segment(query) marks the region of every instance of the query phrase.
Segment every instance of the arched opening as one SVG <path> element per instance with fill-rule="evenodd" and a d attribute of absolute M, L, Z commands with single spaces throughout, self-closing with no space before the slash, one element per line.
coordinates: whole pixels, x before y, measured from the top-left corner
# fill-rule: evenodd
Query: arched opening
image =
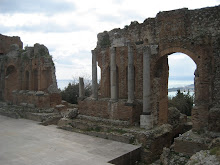
<path fill-rule="evenodd" d="M 40 87 L 42 88 L 38 90 L 43 90 L 43 91 L 47 89 L 52 83 L 51 70 L 52 69 L 48 68 L 47 69 L 42 71 L 41 82 L 40 80 L 41 84 Z"/>
<path fill-rule="evenodd" d="M 102 95 L 101 94 L 100 87 L 102 83 L 101 74 L 102 74 L 102 70 L 99 66 L 98 64 L 97 67 L 97 78 L 98 92 L 98 96 Z"/>
<path fill-rule="evenodd" d="M 10 65 L 11 66 L 7 67 L 5 77 L 5 91 L 6 89 L 5 94 L 6 100 L 11 101 L 12 101 L 13 97 L 12 96 L 12 92 L 13 90 L 17 90 L 19 89 L 18 76 L 17 71 L 15 67 L 16 66 Z"/>
<path fill-rule="evenodd" d="M 163 124 L 168 122 L 168 80 L 169 76 L 172 80 L 172 74 L 169 74 L 169 68 L 171 68 L 172 73 L 173 66 L 171 65 L 175 64 L 174 65 L 184 66 L 184 63 L 188 68 L 186 69 L 186 74 L 182 66 L 181 69 L 177 74 L 179 74 L 178 76 L 182 79 L 184 79 L 184 75 L 188 75 L 187 71 L 191 68 L 189 68 L 189 64 L 188 64 L 182 60 L 181 61 L 182 55 L 183 54 L 174 54 L 175 58 L 180 58 L 180 64 L 178 64 L 175 60 L 171 61 L 173 63 L 172 64 L 168 64 L 168 56 L 172 57 L 172 54 L 176 52 L 180 52 L 185 54 L 186 58 L 198 66 L 196 56 L 192 53 L 184 49 L 176 48 L 178 49 L 169 49 L 161 52 L 160 55 L 159 59 L 155 61 L 153 76 L 153 85 L 152 83 L 153 90 L 154 102 L 152 106 L 156 110 L 153 112 L 155 117 L 155 124 Z M 190 73 L 192 73 L 191 78 L 195 77 L 194 76 L 194 72 L 195 68 L 195 66 L 190 70 L 194 70 Z M 169 86 L 171 86 L 172 82 L 169 82 Z M 174 67 L 175 72 L 177 72 Z M 196 96 L 196 91 L 195 94 Z"/>
<path fill-rule="evenodd" d="M 169 75 L 168 82 L 168 107 L 174 107 L 178 109 L 181 113 L 187 115 L 187 116 L 191 116 L 191 112 L 193 104 L 194 96 L 194 81 L 195 77 L 194 74 L 196 69 L 196 65 L 194 61 L 187 55 L 182 53 L 173 53 L 168 56 Z"/>
<path fill-rule="evenodd" d="M 104 98 L 110 98 L 110 90 L 111 92 L 110 87 L 110 67 L 109 65 L 104 67 L 101 69 L 101 75 L 100 80 L 101 78 L 100 82 L 101 80 L 100 86 L 101 84 L 101 96 Z"/>
<path fill-rule="evenodd" d="M 38 91 L 38 72 L 36 68 L 33 72 L 33 89 L 34 91 Z"/>
<path fill-rule="evenodd" d="M 29 71 L 26 71 L 25 74 L 25 90 L 29 90 Z"/>

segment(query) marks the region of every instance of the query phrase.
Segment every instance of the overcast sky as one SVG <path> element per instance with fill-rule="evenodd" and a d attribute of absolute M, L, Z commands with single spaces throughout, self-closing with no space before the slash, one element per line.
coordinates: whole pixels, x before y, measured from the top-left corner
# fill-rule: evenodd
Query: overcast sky
<path fill-rule="evenodd" d="M 95 48 L 97 40 L 97 34 L 106 30 L 110 30 L 114 28 L 122 28 L 126 25 L 129 25 L 131 21 L 137 21 L 141 24 L 147 17 L 155 17 L 158 12 L 176 9 L 185 7 L 192 9 L 218 5 L 220 4 L 220 0 L 155 0 L 151 1 L 143 0 L 0 0 L 0 33 L 4 35 L 15 36 L 20 36 L 24 45 L 32 46 L 36 43 L 44 44 L 49 50 L 55 62 L 57 79 L 73 79 L 73 77 L 84 76 L 91 77 L 91 50 Z M 183 65 L 184 56 L 173 56 L 170 63 L 170 75 L 177 75 L 178 68 L 176 67 Z M 192 64 L 187 65 L 189 69 L 183 74 L 194 73 L 193 62 L 191 61 Z"/>

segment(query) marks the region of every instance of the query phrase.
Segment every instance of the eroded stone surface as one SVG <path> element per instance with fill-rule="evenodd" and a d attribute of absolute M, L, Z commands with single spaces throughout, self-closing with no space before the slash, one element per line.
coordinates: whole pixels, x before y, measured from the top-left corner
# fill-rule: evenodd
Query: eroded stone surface
<path fill-rule="evenodd" d="M 54 106 L 61 102 L 61 98 L 60 93 L 57 87 L 55 72 L 55 67 L 51 56 L 48 50 L 44 45 L 36 44 L 32 47 L 25 47 L 25 49 L 21 49 L 23 45 L 19 37 L 11 37 L 0 35 L 1 40 L 0 53 L 0 71 L 1 69 L 0 78 L 0 99 L 14 104 L 27 103 L 34 104 L 35 106 L 46 107 Z M 36 94 L 32 92 L 37 91 Z"/>
<path fill-rule="evenodd" d="M 216 6 L 195 10 L 189 10 L 186 8 L 158 13 L 155 18 L 148 18 L 142 24 L 135 21 L 122 29 L 118 28 L 98 34 L 98 40 L 96 48 L 92 51 L 95 61 L 93 59 L 94 68 L 96 68 L 96 60 L 101 69 L 100 93 L 97 105 L 94 101 L 83 100 L 79 105 L 79 110 L 81 114 L 96 116 L 100 117 L 100 113 L 96 113 L 96 109 L 103 105 L 101 98 L 111 98 L 115 101 L 122 99 L 128 99 L 128 57 L 130 46 L 132 46 L 133 62 L 135 79 L 134 80 L 135 85 L 134 94 L 135 100 L 141 100 L 145 99 L 138 108 L 134 106 L 129 108 L 131 108 L 132 113 L 120 113 L 120 119 L 125 120 L 133 118 L 135 122 L 139 122 L 141 113 L 151 114 L 154 127 L 168 122 L 168 100 L 167 96 L 168 90 L 168 77 L 169 69 L 167 56 L 176 52 L 186 53 L 196 63 L 197 67 L 195 74 L 195 106 L 192 112 L 192 121 L 194 130 L 207 129 L 219 132 L 219 124 L 220 86 L 220 62 L 219 57 L 220 25 L 220 6 Z M 127 109 L 126 105 L 122 106 L 105 106 L 103 112 L 109 112 L 102 115 L 106 118 L 118 119 L 118 115 L 111 115 L 117 113 L 123 109 Z M 144 69 L 143 57 L 146 48 L 148 48 L 148 55 L 149 61 L 148 70 Z M 147 86 L 150 90 L 148 95 L 143 88 Z M 147 109 L 142 107 L 143 103 L 149 106 Z M 98 80 L 94 75 L 94 83 Z M 111 66 L 114 60 L 114 67 Z M 114 53 L 114 59 L 113 61 L 112 55 Z M 89 104 L 85 110 L 85 105 Z M 143 81 L 148 79 L 149 82 Z M 96 94 L 95 100 L 98 99 Z M 149 75 L 147 79 L 145 75 Z"/>

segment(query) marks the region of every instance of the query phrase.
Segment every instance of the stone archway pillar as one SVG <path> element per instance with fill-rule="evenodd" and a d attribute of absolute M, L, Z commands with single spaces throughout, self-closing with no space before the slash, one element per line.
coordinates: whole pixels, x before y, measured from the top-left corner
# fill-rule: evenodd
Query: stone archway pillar
<path fill-rule="evenodd" d="M 126 102 L 131 103 L 135 102 L 134 101 L 134 80 L 135 82 L 134 77 L 134 55 L 133 48 L 130 44 L 130 42 L 128 42 L 128 83 L 127 81 L 128 85 L 128 101 Z"/>
<path fill-rule="evenodd" d="M 150 105 L 150 90 L 151 92 L 150 85 L 150 59 L 151 51 L 149 46 L 143 48 L 143 112 L 141 116 L 140 117 L 140 127 L 142 128 L 151 129 L 153 127 L 152 120 Z"/>
<path fill-rule="evenodd" d="M 116 73 L 117 75 L 116 71 L 117 73 L 116 68 L 117 70 L 116 65 L 116 47 L 111 47 L 110 50 L 110 69 L 111 83 L 110 81 L 111 87 L 111 99 L 112 101 L 116 101 L 118 99 L 117 92 L 118 94 L 117 89 L 118 91 L 117 86 L 117 82 Z"/>
<path fill-rule="evenodd" d="M 94 50 L 92 52 L 92 95 L 93 99 L 97 100 L 98 98 L 98 91 L 97 76 L 97 56 Z"/>
<path fill-rule="evenodd" d="M 82 77 L 79 77 L 79 96 L 80 98 L 84 98 L 85 96 L 84 83 L 84 81 Z"/>

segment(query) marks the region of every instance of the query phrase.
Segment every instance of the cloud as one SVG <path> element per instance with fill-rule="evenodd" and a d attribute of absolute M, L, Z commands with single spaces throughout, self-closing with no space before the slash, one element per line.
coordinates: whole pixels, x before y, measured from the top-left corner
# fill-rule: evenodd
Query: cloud
<path fill-rule="evenodd" d="M 173 54 L 168 56 L 169 68 L 169 76 L 170 78 L 187 79 L 193 79 L 194 77 L 194 72 L 196 68 L 196 65 L 194 61 L 188 56 L 182 53 L 175 53 Z"/>
<path fill-rule="evenodd" d="M 156 0 L 150 2 L 143 0 L 133 1 L 135 0 L 52 0 L 0 0 L 0 32 L 5 35 L 14 36 L 20 36 L 25 46 L 27 45 L 31 46 L 37 43 L 43 44 L 47 46 L 54 60 L 56 68 L 57 79 L 71 79 L 75 77 L 86 75 L 91 75 L 91 50 L 96 47 L 97 38 L 97 34 L 106 30 L 108 31 L 117 28 L 124 28 L 125 25 L 129 25 L 131 21 L 143 22 L 146 18 L 155 17 L 158 12 L 186 7 L 190 9 L 212 6 L 219 4 L 219 1 L 215 0 L 204 1 L 194 0 L 196 1 L 188 0 L 181 1 L 171 0 L 166 1 Z M 174 56 L 170 63 L 170 75 L 179 76 L 193 75 L 194 70 L 193 65 L 187 63 L 188 69 L 183 69 L 184 65 L 186 66 L 187 61 L 183 63 L 186 57 L 178 56 Z M 100 69 L 98 72 L 98 76 L 100 76 Z M 193 62 L 190 58 L 189 61 Z"/>
<path fill-rule="evenodd" d="M 75 10 L 75 6 L 74 3 L 68 2 L 64 0 L 63 1 L 53 0 L 1 0 L 0 11 L 0 13 L 5 13 L 3 14 L 9 13 L 7 14 L 20 13 L 45 13 L 50 15 L 56 13 L 61 13 L 69 11 L 73 11 Z"/>
<path fill-rule="evenodd" d="M 3 33 L 7 33 L 15 31 L 32 32 L 32 33 L 34 32 L 51 33 L 64 33 L 78 31 L 84 30 L 88 30 L 88 27 L 80 26 L 76 24 L 72 23 L 68 25 L 63 25 L 55 23 L 57 22 L 52 22 L 48 21 L 50 22 L 45 22 L 38 24 L 27 24 L 16 26 L 9 26 L 1 25 L 0 27 L 0 31 Z"/>
<path fill-rule="evenodd" d="M 144 21 L 144 17 L 143 17 L 135 12 L 136 11 L 128 10 L 122 10 L 117 14 L 119 15 L 108 14 L 104 14 L 103 16 L 103 14 L 98 16 L 98 21 L 103 22 L 101 23 L 106 22 L 111 23 L 111 22 L 119 25 L 115 25 L 117 26 L 125 26 L 125 25 L 130 23 L 132 21 L 139 21 L 143 22 Z"/>

